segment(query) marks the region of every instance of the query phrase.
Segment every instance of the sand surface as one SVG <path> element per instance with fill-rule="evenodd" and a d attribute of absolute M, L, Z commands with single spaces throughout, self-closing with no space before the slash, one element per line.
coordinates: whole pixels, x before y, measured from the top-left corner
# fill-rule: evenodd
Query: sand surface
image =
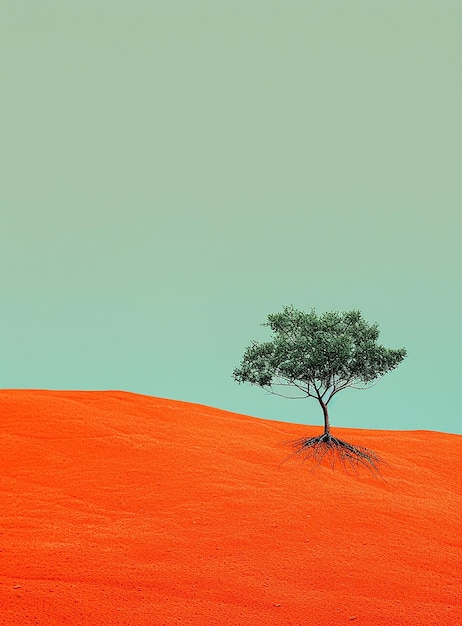
<path fill-rule="evenodd" d="M 320 433 L 320 428 L 252 418 L 204 406 L 120 392 L 71 392 L 0 390 L 0 622 L 1 626 L 56 625 L 102 626 L 117 625 L 135 626 L 184 624 L 227 626 L 319 625 L 372 625 L 455 626 L 462 623 L 461 594 L 461 480 L 462 436 L 426 431 L 399 432 L 332 429 L 339 438 L 374 449 L 388 462 L 381 480 L 364 471 L 357 476 L 322 466 L 311 472 L 312 466 L 295 461 L 280 463 L 289 454 L 282 441 Z"/>

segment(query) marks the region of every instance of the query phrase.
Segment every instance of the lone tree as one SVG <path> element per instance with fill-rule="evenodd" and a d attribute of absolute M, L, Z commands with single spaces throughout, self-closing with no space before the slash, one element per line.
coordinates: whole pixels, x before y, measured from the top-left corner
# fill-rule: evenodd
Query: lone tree
<path fill-rule="evenodd" d="M 247 382 L 265 389 L 273 394 L 290 398 L 314 398 L 319 402 L 324 418 L 324 431 L 319 437 L 303 438 L 289 443 L 293 446 L 294 454 L 315 460 L 319 464 L 326 457 L 333 467 L 336 459 L 354 468 L 363 466 L 377 473 L 381 459 L 376 453 L 364 447 L 354 446 L 331 435 L 328 407 L 329 403 L 337 393 L 347 388 L 366 389 L 373 385 L 381 376 L 397 367 L 407 354 L 405 349 L 389 349 L 377 344 L 379 333 L 377 324 L 370 324 L 363 319 L 360 311 L 332 312 L 316 315 L 314 308 L 308 313 L 300 311 L 291 306 L 285 306 L 282 312 L 268 315 L 267 322 L 261 325 L 270 327 L 273 333 L 273 340 L 264 343 L 253 342 L 246 349 L 239 367 L 233 370 L 233 377 L 239 383 Z M 288 396 L 289 388 L 293 393 Z"/>

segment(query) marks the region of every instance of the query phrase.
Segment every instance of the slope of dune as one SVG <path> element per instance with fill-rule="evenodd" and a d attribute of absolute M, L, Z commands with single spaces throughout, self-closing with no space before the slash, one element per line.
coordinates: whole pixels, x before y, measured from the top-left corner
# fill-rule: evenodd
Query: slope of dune
<path fill-rule="evenodd" d="M 281 463 L 289 454 L 284 441 L 320 432 L 318 427 L 267 421 L 198 405 L 120 392 L 75 392 L 0 390 L 1 429 L 0 624 L 5 626 L 54 625 L 251 625 L 378 625 L 453 626 L 462 623 L 460 587 L 462 436 L 426 431 L 409 432 L 333 429 L 341 438 L 376 450 L 387 462 L 381 480 L 364 471 L 357 476 L 292 460 Z"/>

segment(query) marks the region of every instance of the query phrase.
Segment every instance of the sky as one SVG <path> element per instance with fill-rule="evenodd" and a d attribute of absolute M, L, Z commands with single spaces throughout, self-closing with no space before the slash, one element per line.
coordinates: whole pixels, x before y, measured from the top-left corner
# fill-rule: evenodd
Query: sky
<path fill-rule="evenodd" d="M 462 4 L 457 0 L 371 2 L 242 0 L 225 1 L 85 0 L 2 0 L 0 7 L 0 285 L 0 385 L 4 388 L 79 389 L 116 389 L 203 404 L 258 417 L 322 425 L 322 412 L 315 401 L 278 399 L 253 386 L 236 384 L 231 375 L 251 340 L 270 340 L 269 330 L 261 326 L 267 316 L 290 304 L 302 310 L 360 310 L 368 321 L 378 323 L 383 346 L 408 349 L 406 360 L 369 391 L 347 390 L 337 395 L 331 409 L 332 425 L 374 429 L 429 430 L 462 433 L 460 394 L 462 341 L 461 234 L 462 80 Z"/>

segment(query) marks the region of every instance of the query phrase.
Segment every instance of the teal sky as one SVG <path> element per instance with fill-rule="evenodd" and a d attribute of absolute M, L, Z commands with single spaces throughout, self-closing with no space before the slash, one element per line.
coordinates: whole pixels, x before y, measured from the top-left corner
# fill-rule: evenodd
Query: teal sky
<path fill-rule="evenodd" d="M 367 320 L 378 322 L 384 346 L 409 350 L 405 361 L 371 390 L 339 393 L 332 408 L 332 425 L 384 429 L 428 429 L 462 433 L 460 408 L 462 292 L 461 288 L 462 8 L 461 1 L 276 1 L 268 0 L 199 1 L 2 0 L 0 11 L 1 96 L 0 273 L 2 293 L 0 383 L 4 388 L 117 389 L 195 402 L 261 417 L 321 424 L 323 415 L 315 402 L 277 399 L 257 388 L 236 384 L 230 376 L 250 340 L 270 338 L 260 323 L 287 304 L 318 311 L 360 309 Z"/>

